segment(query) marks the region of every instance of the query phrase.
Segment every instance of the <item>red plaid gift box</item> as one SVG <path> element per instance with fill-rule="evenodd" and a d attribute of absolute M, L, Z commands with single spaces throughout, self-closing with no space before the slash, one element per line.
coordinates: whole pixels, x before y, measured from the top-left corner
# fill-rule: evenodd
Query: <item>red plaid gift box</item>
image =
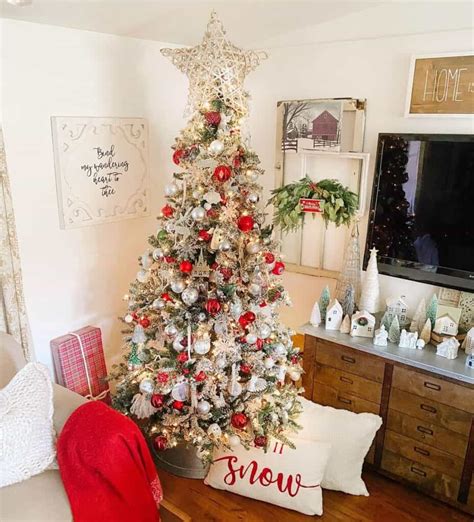
<path fill-rule="evenodd" d="M 89 399 L 100 400 L 110 405 L 110 394 L 109 385 L 106 380 L 107 372 L 100 329 L 92 326 L 87 326 L 76 331 L 52 340 L 50 344 L 52 352 L 57 382 L 61 385 Z"/>

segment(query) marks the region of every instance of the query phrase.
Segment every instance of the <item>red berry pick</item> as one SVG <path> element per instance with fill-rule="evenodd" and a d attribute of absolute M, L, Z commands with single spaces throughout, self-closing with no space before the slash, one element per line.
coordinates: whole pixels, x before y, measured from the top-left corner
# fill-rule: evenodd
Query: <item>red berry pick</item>
<path fill-rule="evenodd" d="M 248 423 L 248 417 L 243 413 L 234 413 L 231 418 L 231 423 L 234 428 L 242 430 L 245 428 Z"/>
<path fill-rule="evenodd" d="M 188 260 L 183 260 L 180 264 L 179 268 L 182 273 L 191 273 L 193 269 L 193 267 L 192 263 Z"/>

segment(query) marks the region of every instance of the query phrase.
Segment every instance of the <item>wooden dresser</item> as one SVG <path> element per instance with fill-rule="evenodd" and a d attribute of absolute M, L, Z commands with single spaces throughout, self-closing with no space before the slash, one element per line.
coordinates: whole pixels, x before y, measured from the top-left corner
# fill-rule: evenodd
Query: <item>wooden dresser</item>
<path fill-rule="evenodd" d="M 385 348 L 373 346 L 371 339 L 359 338 L 306 325 L 299 330 L 305 334 L 303 385 L 305 389 L 305 397 L 323 405 L 350 410 L 357 413 L 368 412 L 379 414 L 384 420 L 366 459 L 367 463 L 381 473 L 411 486 L 474 515 L 474 371 L 466 366 L 464 351 L 454 361 L 435 356 L 435 349 L 429 345 L 423 350 L 402 349 L 392 344 Z"/>

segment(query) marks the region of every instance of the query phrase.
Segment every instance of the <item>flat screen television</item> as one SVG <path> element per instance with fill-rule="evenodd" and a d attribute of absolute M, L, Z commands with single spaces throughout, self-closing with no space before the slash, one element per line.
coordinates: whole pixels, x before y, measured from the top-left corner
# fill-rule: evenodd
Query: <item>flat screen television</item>
<path fill-rule="evenodd" d="M 366 267 L 370 249 L 374 246 L 378 251 L 378 265 L 380 273 L 446 287 L 474 291 L 474 135 L 379 134 L 375 173 L 364 262 Z"/>

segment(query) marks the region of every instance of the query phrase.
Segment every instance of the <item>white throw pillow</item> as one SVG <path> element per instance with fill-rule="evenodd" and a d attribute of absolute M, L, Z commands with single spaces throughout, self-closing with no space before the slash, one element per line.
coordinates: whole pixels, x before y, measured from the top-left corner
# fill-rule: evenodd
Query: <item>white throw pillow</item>
<path fill-rule="evenodd" d="M 52 385 L 46 367 L 38 363 L 29 363 L 16 374 L 7 386 L 0 391 L 0 487 L 7 486 L 27 479 L 46 470 L 53 462 L 55 457 L 55 433 L 53 425 L 53 398 Z"/>
<path fill-rule="evenodd" d="M 228 450 L 216 451 L 208 474 L 205 480 L 206 484 L 218 489 L 226 490 L 243 496 L 260 500 L 309 515 L 321 515 L 323 511 L 322 506 L 322 498 L 321 483 L 329 455 L 331 444 L 302 440 L 295 441 L 296 449 L 285 446 L 280 441 L 272 440 L 266 454 L 263 449 L 255 448 L 247 450 L 241 445 L 234 450 Z"/>
<path fill-rule="evenodd" d="M 377 431 L 383 423 L 380 416 L 369 413 L 362 413 L 358 414 L 348 411 L 319 405 L 301 397 L 303 411 L 297 422 L 303 427 L 298 433 L 290 435 L 294 439 L 306 439 L 331 443 L 331 449 L 330 456 L 322 483 L 322 488 L 340 491 L 350 494 L 369 496 L 365 483 L 361 477 L 363 463 Z"/>

